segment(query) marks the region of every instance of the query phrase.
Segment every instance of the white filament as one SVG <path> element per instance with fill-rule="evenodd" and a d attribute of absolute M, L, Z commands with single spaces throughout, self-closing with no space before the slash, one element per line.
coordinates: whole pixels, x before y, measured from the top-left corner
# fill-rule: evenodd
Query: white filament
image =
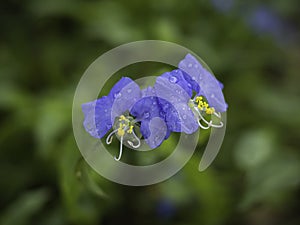
<path fill-rule="evenodd" d="M 115 155 L 114 159 L 117 161 L 119 161 L 121 159 L 123 146 L 123 136 L 121 136 L 120 141 L 120 146 L 119 155 L 117 158 Z"/>
<path fill-rule="evenodd" d="M 113 134 L 114 134 L 119 130 L 117 129 L 113 131 L 108 135 L 108 137 L 106 139 L 106 144 L 108 144 L 108 145 L 112 143 L 113 138 Z"/>
<path fill-rule="evenodd" d="M 135 132 L 132 130 L 132 133 L 134 137 L 137 141 L 138 142 L 137 145 L 134 145 L 131 141 L 127 141 L 130 146 L 134 148 L 139 148 L 141 144 L 141 143 L 140 139 L 136 136 Z"/>

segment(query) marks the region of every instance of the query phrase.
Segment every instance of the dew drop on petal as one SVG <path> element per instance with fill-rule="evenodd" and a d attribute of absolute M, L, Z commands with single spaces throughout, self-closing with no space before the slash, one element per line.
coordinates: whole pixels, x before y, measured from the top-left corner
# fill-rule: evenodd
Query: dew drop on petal
<path fill-rule="evenodd" d="M 189 63 L 188 66 L 190 68 L 193 66 L 192 63 Z"/>
<path fill-rule="evenodd" d="M 132 89 L 128 89 L 127 92 L 127 93 L 131 93 L 132 91 Z"/>
<path fill-rule="evenodd" d="M 198 64 L 196 64 L 193 66 L 197 69 L 198 68 Z"/>
<path fill-rule="evenodd" d="M 156 142 L 159 141 L 160 137 L 157 135 L 156 134 L 155 139 Z"/>
<path fill-rule="evenodd" d="M 183 115 L 183 116 L 184 121 L 187 117 L 186 115 Z"/>
<path fill-rule="evenodd" d="M 123 95 L 119 92 L 117 93 L 115 93 L 114 96 L 115 98 L 119 98 Z"/>
<path fill-rule="evenodd" d="M 169 77 L 169 81 L 172 83 L 177 83 L 178 79 L 174 76 L 170 76 L 172 77 Z"/>
<path fill-rule="evenodd" d="M 150 114 L 149 112 L 145 112 L 143 115 L 143 116 L 145 119 L 149 118 Z"/>
<path fill-rule="evenodd" d="M 192 80 L 195 80 L 197 78 L 194 76 L 193 75 Z"/>

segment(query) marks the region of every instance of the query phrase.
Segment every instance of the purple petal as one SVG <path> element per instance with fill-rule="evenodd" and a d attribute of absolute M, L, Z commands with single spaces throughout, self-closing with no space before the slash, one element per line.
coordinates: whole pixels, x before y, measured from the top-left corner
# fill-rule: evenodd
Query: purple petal
<path fill-rule="evenodd" d="M 187 103 L 190 99 L 190 95 L 179 85 L 177 83 L 169 82 L 171 81 L 167 78 L 161 76 L 156 79 L 156 82 L 154 86 L 156 93 L 157 97 L 164 99 L 173 104 L 179 102 L 183 102 Z"/>
<path fill-rule="evenodd" d="M 172 107 L 165 107 L 166 121 L 167 124 L 169 129 L 174 132 L 183 132 L 187 134 L 191 134 L 195 132 L 199 127 L 193 112 L 192 111 L 189 106 L 185 103 L 177 103 L 172 105 Z"/>
<path fill-rule="evenodd" d="M 204 95 L 211 107 L 213 107 L 219 112 L 223 112 L 227 110 L 227 105 L 225 102 L 225 100 L 218 80 L 206 69 L 191 55 L 187 54 L 185 58 L 179 63 L 179 68 L 183 70 L 186 73 L 194 80 L 198 83 L 200 87 L 200 92 L 199 90 L 198 94 Z"/>
<path fill-rule="evenodd" d="M 146 143 L 153 149 L 159 146 L 164 140 L 167 135 L 167 126 L 165 122 L 162 118 L 156 117 L 154 118 L 153 118 L 149 121 L 143 121 L 141 127 L 141 132 L 144 136 L 144 133 L 147 133 L 147 138 L 145 138 Z"/>
<path fill-rule="evenodd" d="M 180 86 L 189 96 L 190 97 L 192 97 L 193 92 L 192 91 L 192 85 L 185 80 L 184 76 L 184 72 L 181 70 L 177 69 L 170 72 L 167 72 L 161 75 L 161 77 L 163 77 L 167 79 L 171 84 L 175 84 Z"/>
<path fill-rule="evenodd" d="M 110 130 L 112 126 L 111 119 L 111 106 L 112 104 L 111 99 L 106 96 L 94 101 L 86 103 L 82 105 L 82 109 L 84 114 L 84 120 L 83 124 L 87 132 L 92 136 L 96 138 L 101 138 Z"/>
<path fill-rule="evenodd" d="M 142 97 L 152 96 L 156 96 L 156 93 L 154 88 L 150 86 L 146 88 L 141 91 L 142 93 Z"/>
<path fill-rule="evenodd" d="M 118 116 L 119 116 L 128 110 L 130 110 L 133 105 L 141 98 L 141 92 L 139 86 L 133 81 L 129 78 L 123 77 L 112 89 L 108 96 L 113 97 L 114 101 L 113 100 L 112 113 L 112 119 L 113 119 Z"/>
<path fill-rule="evenodd" d="M 134 104 L 130 111 L 131 115 L 135 116 L 137 120 L 149 120 L 152 118 L 157 117 L 161 117 L 160 112 L 161 110 L 158 105 L 157 98 L 152 96 L 150 97 L 144 97 L 142 98 Z"/>
<path fill-rule="evenodd" d="M 157 97 L 151 96 L 156 93 L 152 87 L 148 87 L 147 89 L 142 90 L 143 95 L 147 96 L 142 98 L 137 102 L 134 105 L 130 111 L 131 115 L 135 116 L 138 121 L 141 121 L 141 125 L 140 130 L 143 136 L 148 144 L 151 148 L 155 148 L 161 144 L 163 140 L 168 138 L 171 132 L 167 128 L 166 122 L 164 121 L 165 115 L 162 111 Z M 158 129 L 154 124 L 160 124 L 161 129 Z M 160 130 L 166 127 L 166 130 Z"/>
<path fill-rule="evenodd" d="M 169 129 L 174 132 L 183 132 L 189 134 L 193 133 L 198 129 L 198 125 L 193 113 L 188 104 L 190 97 L 182 87 L 169 81 L 169 79 L 162 77 L 158 77 L 155 84 L 155 90 L 159 99 L 159 103 L 165 116 L 166 121 Z"/>

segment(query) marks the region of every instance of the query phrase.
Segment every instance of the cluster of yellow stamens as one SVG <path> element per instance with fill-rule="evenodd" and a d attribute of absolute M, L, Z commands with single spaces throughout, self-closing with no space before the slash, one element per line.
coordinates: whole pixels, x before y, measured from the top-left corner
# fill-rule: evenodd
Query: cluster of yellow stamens
<path fill-rule="evenodd" d="M 127 131 L 127 133 L 131 134 L 133 131 L 133 127 L 135 126 L 131 125 L 130 124 L 129 118 L 128 120 L 124 115 L 121 115 L 119 118 L 119 127 L 117 132 L 118 136 L 124 136 L 125 134 L 126 129 Z M 129 125 L 129 130 L 128 128 Z"/>
<path fill-rule="evenodd" d="M 201 111 L 205 111 L 206 114 L 210 114 L 210 115 L 214 113 L 215 111 L 215 109 L 214 108 L 209 106 L 209 104 L 205 101 L 204 101 L 202 96 L 197 96 L 195 100 L 195 101 L 198 105 L 198 107 Z"/>
<path fill-rule="evenodd" d="M 123 141 L 126 141 L 132 148 L 136 149 L 140 147 L 141 145 L 141 141 L 139 137 L 135 134 L 134 129 L 134 125 L 136 122 L 133 118 L 129 116 L 126 117 L 122 114 L 114 124 L 116 128 L 107 136 L 106 141 L 107 145 L 112 143 L 113 135 L 116 134 L 120 139 L 120 146 L 119 155 L 114 157 L 115 160 L 118 161 L 121 159 L 123 148 Z M 129 137 L 125 137 L 123 136 L 127 133 Z M 134 142 L 132 141 L 135 140 Z"/>

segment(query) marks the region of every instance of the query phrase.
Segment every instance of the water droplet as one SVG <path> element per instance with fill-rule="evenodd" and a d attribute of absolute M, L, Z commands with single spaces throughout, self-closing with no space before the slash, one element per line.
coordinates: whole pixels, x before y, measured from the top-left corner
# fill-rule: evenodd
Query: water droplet
<path fill-rule="evenodd" d="M 197 69 L 198 68 L 198 64 L 196 64 L 193 66 Z"/>
<path fill-rule="evenodd" d="M 177 83 L 178 79 L 174 76 L 170 76 L 172 77 L 169 77 L 169 81 L 172 83 Z"/>
<path fill-rule="evenodd" d="M 183 115 L 183 116 L 184 121 L 187 117 L 186 115 Z"/>
<path fill-rule="evenodd" d="M 195 80 L 197 78 L 194 76 L 193 75 L 192 80 Z"/>
<path fill-rule="evenodd" d="M 211 94 L 211 98 L 214 98 L 216 96 L 213 94 Z"/>
<path fill-rule="evenodd" d="M 157 135 L 156 134 L 155 139 L 156 142 L 159 141 L 160 137 Z"/>
<path fill-rule="evenodd" d="M 157 104 L 155 100 L 153 103 L 153 105 L 156 105 Z"/>
<path fill-rule="evenodd" d="M 123 95 L 119 92 L 114 94 L 114 98 L 119 98 Z"/>
<path fill-rule="evenodd" d="M 177 101 L 178 99 L 176 96 L 172 95 L 171 98 L 172 103 L 173 101 Z"/>
<path fill-rule="evenodd" d="M 127 92 L 127 93 L 131 93 L 132 91 L 132 89 L 128 89 Z"/>
<path fill-rule="evenodd" d="M 189 63 L 188 66 L 190 68 L 193 66 L 192 63 Z"/>
<path fill-rule="evenodd" d="M 189 83 L 188 82 L 188 87 L 191 88 L 191 84 Z"/>
<path fill-rule="evenodd" d="M 105 114 L 108 110 L 106 109 L 104 110 Z"/>
<path fill-rule="evenodd" d="M 184 108 L 183 106 L 182 110 L 186 110 L 185 106 Z"/>
<path fill-rule="evenodd" d="M 145 119 L 149 118 L 150 114 L 149 112 L 145 112 L 143 116 Z"/>

